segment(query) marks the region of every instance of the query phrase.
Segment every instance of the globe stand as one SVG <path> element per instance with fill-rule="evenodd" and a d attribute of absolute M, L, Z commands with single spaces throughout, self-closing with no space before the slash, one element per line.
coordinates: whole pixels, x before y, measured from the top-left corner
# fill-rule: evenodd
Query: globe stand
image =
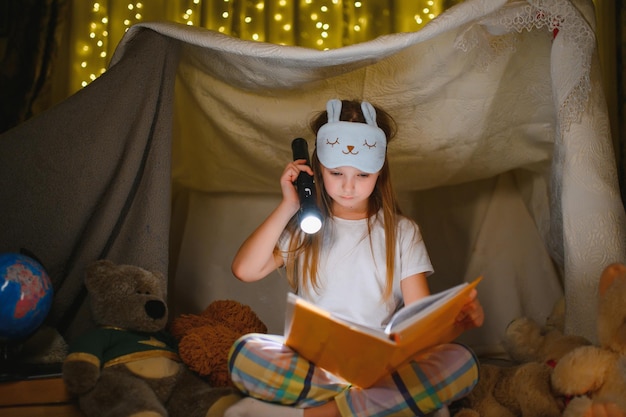
<path fill-rule="evenodd" d="M 0 340 L 0 381 L 11 380 L 16 379 L 17 374 L 19 373 L 20 355 L 21 343 L 9 340 Z"/>
<path fill-rule="evenodd" d="M 0 340 L 0 382 L 4 382 L 51 377 L 59 377 L 62 373 L 62 362 L 34 362 L 25 357 L 22 351 L 24 344 L 22 340 L 16 341 Z"/>

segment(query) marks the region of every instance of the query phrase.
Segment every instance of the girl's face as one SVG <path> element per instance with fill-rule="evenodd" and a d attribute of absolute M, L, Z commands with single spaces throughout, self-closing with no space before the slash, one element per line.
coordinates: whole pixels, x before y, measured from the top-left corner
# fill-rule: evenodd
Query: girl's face
<path fill-rule="evenodd" d="M 333 214 L 339 217 L 349 219 L 359 219 L 367 217 L 368 205 L 368 200 L 375 187 L 380 172 L 372 174 L 361 171 L 354 167 L 346 166 L 329 169 L 322 165 L 322 174 L 325 190 L 331 198 L 333 202 Z"/>

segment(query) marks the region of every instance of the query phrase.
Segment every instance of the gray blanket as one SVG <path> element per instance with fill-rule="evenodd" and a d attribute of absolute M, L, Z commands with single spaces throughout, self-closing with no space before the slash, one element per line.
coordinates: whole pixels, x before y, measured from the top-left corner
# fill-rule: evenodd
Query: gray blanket
<path fill-rule="evenodd" d="M 2 215 L 0 219 L 0 252 L 16 252 L 25 249 L 33 253 L 49 271 L 56 294 L 48 322 L 69 337 L 91 325 L 82 279 L 85 266 L 96 259 L 107 258 L 117 262 L 134 264 L 167 273 L 170 208 L 170 179 L 172 98 L 178 55 L 178 42 L 148 31 L 133 38 L 124 61 L 113 67 L 89 86 L 55 107 L 0 136 L 0 198 Z"/>

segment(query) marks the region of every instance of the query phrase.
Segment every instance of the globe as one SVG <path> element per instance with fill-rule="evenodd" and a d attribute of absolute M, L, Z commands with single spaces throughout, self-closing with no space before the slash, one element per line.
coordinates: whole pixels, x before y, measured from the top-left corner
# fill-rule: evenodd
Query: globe
<path fill-rule="evenodd" d="M 18 341 L 31 335 L 44 321 L 51 307 L 53 298 L 53 289 L 50 279 L 42 265 L 32 258 L 25 255 L 14 253 L 1 253 L 0 258 L 0 341 Z"/>

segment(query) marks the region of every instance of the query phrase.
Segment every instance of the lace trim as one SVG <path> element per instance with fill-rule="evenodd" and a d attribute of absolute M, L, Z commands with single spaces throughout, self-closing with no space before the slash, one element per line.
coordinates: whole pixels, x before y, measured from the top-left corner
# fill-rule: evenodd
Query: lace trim
<path fill-rule="evenodd" d="M 579 122 L 588 104 L 591 85 L 590 77 L 592 56 L 596 41 L 594 31 L 586 21 L 578 9 L 567 0 L 528 0 L 524 2 L 513 2 L 499 9 L 493 14 L 470 26 L 457 38 L 455 46 L 466 52 L 477 47 L 482 55 L 476 64 L 484 70 L 502 54 L 514 52 L 521 32 L 542 29 L 550 31 L 553 37 L 563 36 L 580 64 L 580 79 L 563 100 L 559 110 L 562 131 L 567 131 L 572 123 Z"/>

